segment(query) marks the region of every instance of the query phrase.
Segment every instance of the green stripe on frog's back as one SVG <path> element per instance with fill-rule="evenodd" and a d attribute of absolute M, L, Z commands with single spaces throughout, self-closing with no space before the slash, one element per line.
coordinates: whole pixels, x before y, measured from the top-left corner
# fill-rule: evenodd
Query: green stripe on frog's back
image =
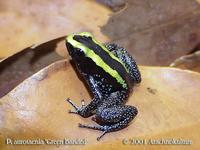
<path fill-rule="evenodd" d="M 85 45 L 83 43 L 79 42 L 73 38 L 77 35 L 77 36 L 87 36 L 92 37 L 92 35 L 87 35 L 90 34 L 85 32 L 82 33 L 78 34 L 73 34 L 68 36 L 66 40 L 70 43 L 73 47 L 81 49 L 85 53 L 86 57 L 88 57 L 92 59 L 95 63 L 96 65 L 100 67 L 106 72 L 112 76 L 112 77 L 116 79 L 118 83 L 120 83 L 123 87 L 127 89 L 128 87 L 127 83 L 126 85 L 125 77 L 123 77 L 123 73 L 121 74 L 122 73 L 118 71 L 117 68 L 121 67 L 120 69 L 122 70 L 122 65 L 112 66 L 110 64 L 106 63 L 105 59 L 102 59 L 106 56 L 102 55 L 100 56 L 99 54 L 95 53 L 95 51 L 94 50 L 89 48 Z M 110 59 L 113 62 L 117 60 L 113 59 L 114 58 Z M 124 67 L 123 70 L 125 70 Z"/>
<path fill-rule="evenodd" d="M 96 44 L 100 46 L 102 49 L 103 50 L 107 52 L 110 56 L 113 60 L 114 59 L 120 63 L 128 73 L 129 71 L 128 70 L 120 59 L 118 58 L 111 52 L 102 44 L 97 41 L 91 33 L 87 32 L 83 32 L 77 35 L 80 35 L 90 37 L 92 37 L 92 41 Z"/>

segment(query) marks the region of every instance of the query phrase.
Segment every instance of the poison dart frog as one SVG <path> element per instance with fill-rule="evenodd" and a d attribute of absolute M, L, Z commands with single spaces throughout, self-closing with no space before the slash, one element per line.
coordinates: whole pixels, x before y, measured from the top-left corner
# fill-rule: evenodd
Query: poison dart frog
<path fill-rule="evenodd" d="M 96 122 L 99 125 L 89 125 L 79 124 L 79 127 L 93 129 L 102 131 L 102 134 L 96 140 L 100 140 L 106 133 L 119 130 L 127 127 L 130 122 L 134 119 L 138 112 L 137 108 L 129 105 L 124 105 L 129 95 L 132 90 L 134 85 L 141 82 L 141 75 L 139 70 L 135 61 L 131 56 L 124 48 L 119 46 L 116 44 L 103 44 L 97 41 L 91 33 L 87 32 L 80 32 L 82 33 L 71 34 L 66 37 L 66 46 L 69 53 L 78 71 L 83 78 L 86 82 L 93 96 L 93 98 L 89 104 L 85 106 L 84 100 L 82 100 L 82 104 L 79 108 L 76 104 L 74 104 L 68 97 L 67 102 L 73 106 L 75 110 L 73 111 L 70 110 L 69 113 L 75 113 L 85 118 L 89 117 L 93 115 L 92 120 Z"/>

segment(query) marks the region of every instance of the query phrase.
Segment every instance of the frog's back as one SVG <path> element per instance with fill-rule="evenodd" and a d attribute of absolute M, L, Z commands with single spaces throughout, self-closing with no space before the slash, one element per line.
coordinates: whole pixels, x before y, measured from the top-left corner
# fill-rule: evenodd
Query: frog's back
<path fill-rule="evenodd" d="M 84 74 L 87 74 L 87 76 L 91 76 L 94 80 L 94 82 L 96 86 L 104 96 L 109 96 L 111 92 L 112 93 L 118 91 L 129 91 L 121 85 L 117 80 L 102 68 L 99 66 L 97 66 L 93 60 L 89 58 L 85 58 L 80 60 L 81 62 L 79 68 Z"/>

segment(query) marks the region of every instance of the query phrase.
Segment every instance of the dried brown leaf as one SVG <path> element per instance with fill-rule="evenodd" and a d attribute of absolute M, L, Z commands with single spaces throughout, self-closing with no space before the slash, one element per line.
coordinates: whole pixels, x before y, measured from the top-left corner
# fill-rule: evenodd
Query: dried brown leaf
<path fill-rule="evenodd" d="M 126 8 L 120 12 L 115 14 L 111 17 L 106 25 L 102 27 L 103 33 L 111 37 L 113 41 L 120 44 L 129 50 L 131 54 L 135 57 L 139 64 L 148 65 L 169 65 L 172 61 L 181 56 L 190 53 L 200 42 L 200 5 L 196 1 L 180 0 L 169 1 L 167 0 L 127 0 L 126 2 L 128 3 Z"/>
<path fill-rule="evenodd" d="M 13 145 L 7 145 L 3 144 L 6 138 L 17 139 L 62 139 L 66 138 L 71 139 L 86 139 L 87 143 L 83 146 L 60 145 L 59 149 L 112 149 L 132 149 L 135 145 L 129 144 L 125 145 L 121 142 L 124 138 L 128 139 L 137 138 L 166 138 L 170 137 L 175 138 L 186 138 L 192 140 L 192 145 L 180 145 L 179 148 L 184 149 L 194 149 L 200 146 L 199 143 L 200 135 L 198 135 L 200 119 L 199 99 L 200 95 L 199 91 L 200 87 L 200 74 L 193 72 L 173 68 L 151 67 L 140 67 L 143 79 L 140 85 L 136 87 L 129 99 L 128 104 L 136 106 L 139 111 L 138 115 L 129 127 L 117 132 L 107 134 L 99 143 L 95 140 L 101 133 L 97 131 L 78 128 L 77 123 L 94 124 L 90 118 L 86 119 L 76 115 L 68 114 L 67 110 L 72 109 L 70 105 L 64 100 L 69 97 L 76 103 L 79 104 L 81 99 L 86 99 L 87 104 L 90 97 L 84 85 L 80 80 L 71 65 L 68 61 L 61 61 L 55 63 L 39 72 L 19 85 L 7 95 L 1 99 L 0 112 L 0 122 L 1 120 L 0 133 L 1 149 L 12 149 L 17 148 Z M 18 145 L 18 149 L 57 149 L 56 145 Z M 173 149 L 177 145 L 160 145 L 159 149 Z M 139 149 L 143 149 L 147 147 L 151 149 L 156 149 L 156 146 L 146 145 L 135 146 Z M 155 92 L 150 92 L 150 89 Z"/>
<path fill-rule="evenodd" d="M 5 1 L 0 1 L 0 51 L 0 58 L 8 56 L 18 51 L 35 43 L 41 43 L 73 32 L 88 31 L 93 32 L 98 39 L 106 40 L 107 38 L 101 34 L 99 26 L 104 24 L 107 20 L 108 16 L 111 12 L 110 10 L 100 5 L 94 1 L 88 0 L 61 0 L 57 1 L 53 0 L 44 0 L 40 1 L 38 0 L 32 1 L 28 1 L 16 0 L 14 3 L 13 0 L 7 0 Z"/>
<path fill-rule="evenodd" d="M 170 66 L 176 67 L 178 68 L 191 70 L 195 71 L 200 72 L 200 51 L 196 51 L 196 52 L 189 55 L 186 55 L 179 58 L 174 61 Z"/>
<path fill-rule="evenodd" d="M 64 54 L 60 53 L 66 51 L 64 39 L 65 39 L 65 36 L 44 43 L 42 44 L 34 45 L 30 47 L 28 47 L 13 55 L 0 61 L 0 97 L 4 96 L 5 95 L 11 90 L 28 77 L 32 75 L 50 64 L 58 60 L 63 59 L 60 55 L 64 56 Z M 67 53 L 65 53 L 65 57 L 67 57 Z"/>

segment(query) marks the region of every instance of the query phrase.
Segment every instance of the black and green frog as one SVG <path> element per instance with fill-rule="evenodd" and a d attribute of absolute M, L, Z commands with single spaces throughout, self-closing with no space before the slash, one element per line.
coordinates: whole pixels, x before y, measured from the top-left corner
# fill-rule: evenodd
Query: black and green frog
<path fill-rule="evenodd" d="M 125 104 L 130 92 L 132 91 L 134 85 L 141 82 L 141 77 L 140 72 L 135 61 L 131 56 L 124 48 L 119 46 L 115 44 L 102 44 L 96 40 L 92 34 L 88 32 L 80 32 L 82 33 L 72 34 L 66 37 L 66 46 L 71 57 L 76 66 L 78 71 L 83 78 L 86 82 L 93 96 L 93 98 L 89 104 L 85 105 L 84 101 L 82 99 L 82 106 L 79 107 L 73 103 L 70 99 L 66 100 L 73 106 L 75 110 L 68 112 L 78 114 L 83 117 L 89 117 L 93 115 L 92 120 L 96 122 L 99 125 L 87 125 L 79 124 L 79 127 L 93 129 L 103 131 L 103 134 L 96 139 L 98 140 L 106 134 L 106 133 L 119 130 L 125 128 L 134 118 L 137 115 L 138 111 L 136 107 Z"/>

